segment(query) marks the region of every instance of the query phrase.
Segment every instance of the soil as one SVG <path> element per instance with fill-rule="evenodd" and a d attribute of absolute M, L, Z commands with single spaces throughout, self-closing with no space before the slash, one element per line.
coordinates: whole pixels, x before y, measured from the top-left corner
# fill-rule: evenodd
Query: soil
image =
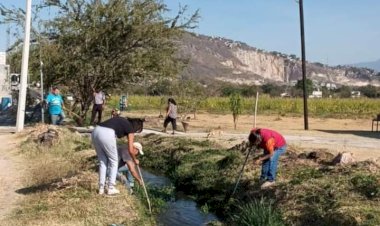
<path fill-rule="evenodd" d="M 321 118 L 309 118 L 309 130 L 304 131 L 304 121 L 303 117 L 283 117 L 275 115 L 270 116 L 258 115 L 257 120 L 257 128 L 268 128 L 276 130 L 285 136 L 288 144 L 304 151 L 310 151 L 324 149 L 334 154 L 341 152 L 350 152 L 354 154 L 355 159 L 360 161 L 370 159 L 375 159 L 380 158 L 380 132 L 371 132 L 371 119 L 343 119 Z M 240 143 L 247 138 L 248 134 L 254 123 L 254 117 L 249 115 L 243 115 L 239 117 L 236 131 L 234 129 L 232 115 L 208 114 L 198 114 L 195 120 L 192 115 L 188 121 L 189 125 L 187 134 L 177 132 L 177 136 L 185 136 L 205 138 L 209 135 L 209 139 L 212 140 L 225 147 L 230 147 Z M 159 131 L 162 130 L 163 118 L 159 118 L 157 114 L 142 112 L 135 112 L 131 113 L 126 113 L 127 116 L 147 116 L 147 121 L 144 127 Z M 177 124 L 178 130 L 184 132 L 180 120 L 177 120 Z M 171 133 L 171 124 L 168 127 L 168 133 Z"/>
<path fill-rule="evenodd" d="M 23 175 L 27 167 L 26 168 L 24 164 L 24 160 L 18 155 L 18 149 L 17 147 L 20 141 L 20 140 L 16 135 L 8 134 L 0 134 L 0 185 L 0 222 L 14 209 L 22 198 L 23 195 L 17 193 L 17 190 L 22 188 Z"/>

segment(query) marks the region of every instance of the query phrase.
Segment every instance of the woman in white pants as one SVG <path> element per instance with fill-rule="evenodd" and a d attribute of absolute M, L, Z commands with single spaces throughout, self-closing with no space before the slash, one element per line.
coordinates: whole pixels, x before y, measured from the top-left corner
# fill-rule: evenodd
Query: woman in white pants
<path fill-rule="evenodd" d="M 118 153 L 116 141 L 116 137 L 121 138 L 126 137 L 128 141 L 128 150 L 133 150 L 134 133 L 138 133 L 142 131 L 143 127 L 143 119 L 135 119 L 120 117 L 115 117 L 101 123 L 96 127 L 92 133 L 92 141 L 96 151 L 99 162 L 99 194 L 104 194 L 105 188 L 108 194 L 111 195 L 121 193 L 115 187 L 116 179 L 118 168 Z M 130 151 L 130 155 L 137 166 L 139 162 L 136 157 L 135 153 Z M 105 187 L 106 176 L 107 168 L 109 168 L 108 188 Z"/>

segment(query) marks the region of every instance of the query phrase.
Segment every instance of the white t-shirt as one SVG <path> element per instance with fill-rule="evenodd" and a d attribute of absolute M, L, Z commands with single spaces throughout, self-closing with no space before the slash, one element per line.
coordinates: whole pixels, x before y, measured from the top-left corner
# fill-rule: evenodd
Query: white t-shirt
<path fill-rule="evenodd" d="M 130 161 L 133 161 L 132 157 L 131 157 L 129 152 L 128 147 L 127 145 L 120 145 L 122 146 L 118 146 L 118 155 L 120 159 L 121 157 L 124 162 Z"/>
<path fill-rule="evenodd" d="M 94 96 L 94 103 L 97 104 L 103 104 L 105 99 L 105 97 L 104 93 L 100 91 L 99 93 L 95 93 Z"/>

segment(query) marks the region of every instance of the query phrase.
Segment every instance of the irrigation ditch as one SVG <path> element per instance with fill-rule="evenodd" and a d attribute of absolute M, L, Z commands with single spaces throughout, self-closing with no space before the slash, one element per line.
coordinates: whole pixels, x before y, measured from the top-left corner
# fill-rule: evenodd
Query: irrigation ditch
<path fill-rule="evenodd" d="M 171 181 L 175 194 L 181 193 L 195 202 L 200 210 L 204 213 L 214 213 L 221 222 L 211 221 L 210 225 L 218 224 L 243 225 L 380 225 L 380 219 L 380 169 L 379 162 L 370 161 L 360 162 L 342 166 L 332 164 L 333 155 L 323 150 L 315 150 L 311 153 L 297 151 L 297 148 L 289 147 L 286 153 L 281 159 L 277 185 L 273 189 L 261 190 L 257 179 L 261 168 L 249 161 L 240 185 L 235 196 L 227 200 L 225 195 L 230 194 L 247 150 L 244 143 L 228 149 L 207 140 L 199 140 L 175 137 L 163 137 L 152 134 L 148 134 L 141 138 L 145 149 L 145 154 L 140 163 L 151 172 L 158 175 L 163 175 Z M 158 223 L 162 215 L 158 215 Z M 170 209 L 170 203 L 165 208 Z"/>

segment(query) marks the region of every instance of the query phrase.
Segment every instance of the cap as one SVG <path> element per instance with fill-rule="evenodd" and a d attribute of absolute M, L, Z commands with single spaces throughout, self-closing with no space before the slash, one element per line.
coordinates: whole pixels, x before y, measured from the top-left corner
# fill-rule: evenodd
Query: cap
<path fill-rule="evenodd" d="M 137 149 L 140 155 L 144 155 L 143 150 L 142 152 L 142 147 L 141 143 L 137 142 L 134 142 L 133 145 L 133 147 Z"/>

